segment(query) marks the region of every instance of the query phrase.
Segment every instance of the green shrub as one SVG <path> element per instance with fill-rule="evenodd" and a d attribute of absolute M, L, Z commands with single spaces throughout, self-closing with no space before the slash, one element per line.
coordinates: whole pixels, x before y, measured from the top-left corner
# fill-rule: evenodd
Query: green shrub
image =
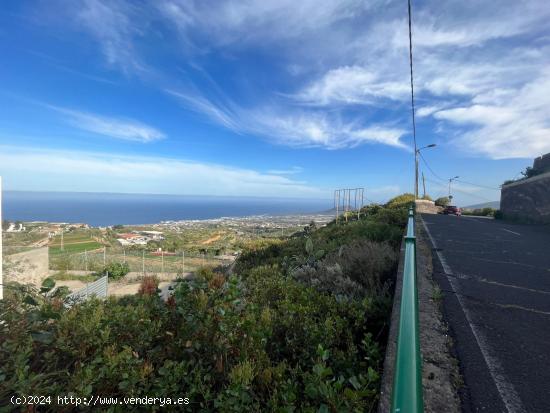
<path fill-rule="evenodd" d="M 93 299 L 66 309 L 62 298 L 48 293 L 54 287 L 47 281 L 42 293 L 23 286 L 0 301 L 0 337 L 0 404 L 4 406 L 13 394 L 77 395 L 180 397 L 183 391 L 192 402 L 181 411 L 227 412 L 258 411 L 274 412 L 371 411 L 377 402 L 384 345 L 391 306 L 390 289 L 406 219 L 406 209 L 397 202 L 393 208 L 369 207 L 362 218 L 318 228 L 309 225 L 307 233 L 290 239 L 248 244 L 236 264 L 231 277 L 206 269 L 197 270 L 194 280 L 178 282 L 170 299 L 165 302 L 152 292 L 157 282 L 148 279 L 144 294 L 102 301 Z M 100 271 L 116 278 L 128 273 L 127 266 L 112 264 Z M 124 411 L 115 405 L 111 411 Z"/>
<path fill-rule="evenodd" d="M 437 206 L 444 207 L 448 206 L 450 204 L 450 200 L 449 197 L 445 196 L 446 197 L 441 197 L 436 199 L 435 201 L 435 205 Z"/>
<path fill-rule="evenodd" d="M 414 194 L 409 193 L 405 193 L 397 196 L 391 199 L 386 203 L 386 207 L 389 208 L 402 208 L 406 207 L 407 209 L 412 203 L 413 205 L 415 201 L 415 197 Z"/>
<path fill-rule="evenodd" d="M 92 275 L 99 277 L 100 276 L 108 275 L 108 277 L 114 280 L 120 279 L 129 273 L 130 269 L 128 263 L 113 262 L 107 265 L 101 270 Z"/>

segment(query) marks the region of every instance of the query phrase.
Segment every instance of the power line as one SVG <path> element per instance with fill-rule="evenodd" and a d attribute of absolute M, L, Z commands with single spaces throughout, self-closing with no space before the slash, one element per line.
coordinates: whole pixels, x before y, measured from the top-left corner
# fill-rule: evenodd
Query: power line
<path fill-rule="evenodd" d="M 477 184 L 465 181 L 460 179 L 456 179 L 456 181 L 457 181 L 474 186 L 486 189 L 495 190 L 500 190 L 500 188 L 496 188 L 482 185 Z"/>
<path fill-rule="evenodd" d="M 411 97 L 412 124 L 413 128 L 413 134 L 415 157 L 415 181 L 414 185 L 415 191 L 415 197 L 419 196 L 418 195 L 418 153 L 416 135 L 415 111 L 414 100 L 414 93 L 413 70 L 412 38 L 411 4 L 411 0 L 408 0 L 408 15 L 409 37 L 409 51 L 410 73 Z"/>
<path fill-rule="evenodd" d="M 420 151 L 420 156 L 425 165 L 434 177 L 438 179 L 446 182 L 448 180 L 443 178 L 442 178 L 434 172 L 432 168 L 429 165 L 424 157 Z"/>
<path fill-rule="evenodd" d="M 455 178 L 456 181 L 481 188 L 493 190 L 500 190 L 500 188 L 497 188 L 478 184 L 462 180 L 462 179 Z M 421 158 L 425 165 L 434 177 L 442 181 L 449 181 L 446 179 L 442 178 L 434 172 L 432 168 L 431 168 L 426 160 L 423 156 L 421 152 L 420 154 Z"/>
<path fill-rule="evenodd" d="M 465 191 L 455 188 L 453 188 L 453 192 L 457 192 L 470 196 L 486 201 L 491 202 L 494 200 L 492 200 L 484 197 L 477 194 Z M 426 179 L 427 181 L 439 186 L 440 187 L 445 188 L 447 187 L 443 184 L 429 179 Z"/>

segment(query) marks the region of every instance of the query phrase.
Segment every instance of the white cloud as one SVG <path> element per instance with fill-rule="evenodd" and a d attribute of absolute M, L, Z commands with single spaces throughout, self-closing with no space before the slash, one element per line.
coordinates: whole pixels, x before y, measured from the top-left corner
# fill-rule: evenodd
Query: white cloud
<path fill-rule="evenodd" d="M 46 106 L 64 115 L 67 122 L 80 129 L 109 137 L 126 140 L 147 143 L 163 139 L 166 135 L 157 129 L 132 119 L 125 119 L 102 116 L 95 114 L 64 108 L 48 105 Z"/>
<path fill-rule="evenodd" d="M 146 69 L 134 45 L 134 37 L 140 35 L 140 21 L 144 15 L 136 7 L 123 1 L 115 0 L 84 0 L 79 6 L 76 12 L 76 22 L 90 33 L 100 45 L 104 57 L 108 64 L 119 68 L 127 74 L 132 71 L 140 71 Z"/>
<path fill-rule="evenodd" d="M 224 45 L 236 43 L 244 44 L 268 42 L 279 42 L 286 39 L 302 37 L 311 32 L 318 33 L 326 28 L 340 21 L 353 18 L 369 7 L 369 3 L 361 0 L 326 0 L 321 4 L 315 0 L 304 0 L 297 2 L 290 0 L 255 0 L 229 1 L 225 0 L 212 2 L 188 0 L 169 0 L 158 3 L 158 7 L 161 12 L 180 32 L 189 41 L 197 32 L 208 33 L 208 40 L 211 44 Z"/>
<path fill-rule="evenodd" d="M 438 119 L 443 119 L 459 125 L 470 126 L 470 130 L 466 131 L 458 141 L 459 145 L 465 144 L 469 148 L 495 159 L 512 158 L 531 158 L 550 151 L 550 120 L 548 116 L 548 109 L 550 105 L 550 71 L 542 75 L 515 92 L 514 96 L 507 99 L 491 99 L 487 96 L 479 95 L 477 100 L 489 102 L 494 101 L 492 105 L 487 104 L 483 105 L 477 104 L 439 111 L 433 115 Z"/>
<path fill-rule="evenodd" d="M 378 98 L 386 98 L 398 100 L 406 98 L 410 93 L 410 89 L 406 82 L 387 81 L 381 78 L 379 73 L 373 72 L 365 68 L 357 66 L 344 66 L 329 71 L 323 76 L 300 92 L 295 97 L 302 102 L 315 105 L 348 104 L 373 104 Z"/>
<path fill-rule="evenodd" d="M 206 97 L 187 92 L 168 91 L 168 93 L 178 98 L 187 107 L 205 115 L 211 120 L 236 132 L 249 133 L 270 138 L 274 142 L 295 147 L 320 147 L 330 149 L 337 149 L 353 147 L 364 143 L 383 144 L 404 149 L 408 147 L 399 140 L 407 132 L 402 129 L 382 124 L 371 124 L 366 126 L 357 120 L 345 120 L 337 113 L 298 108 L 290 110 L 279 107 L 260 107 L 252 109 L 242 108 L 225 97 L 223 105 L 209 100 Z"/>
<path fill-rule="evenodd" d="M 393 0 L 303 0 L 253 0 L 231 1 L 167 0 L 135 4 L 122 1 L 86 0 L 78 15 L 78 22 L 100 42 L 106 61 L 124 71 L 139 70 L 144 60 L 138 51 L 138 41 L 154 32 L 152 26 L 158 23 L 163 36 L 168 33 L 167 27 L 176 29 L 179 36 L 179 51 L 198 58 L 214 54 L 236 59 L 241 52 L 260 51 L 278 62 L 272 69 L 293 78 L 286 90 L 258 90 L 259 98 L 249 105 L 234 105 L 231 101 L 215 99 L 205 91 L 180 96 L 187 106 L 206 115 L 213 121 L 235 132 L 256 134 L 290 146 L 317 146 L 335 149 L 376 142 L 402 147 L 400 140 L 403 131 L 373 119 L 369 110 L 363 110 L 360 123 L 352 114 L 359 104 L 375 111 L 385 110 L 384 118 L 394 125 L 404 124 L 410 113 L 404 108 L 409 98 L 408 31 L 406 12 L 401 1 Z M 496 8 L 493 3 L 474 0 L 427 1 L 413 4 L 413 46 L 415 69 L 415 88 L 419 102 L 424 103 L 417 112 L 420 121 L 427 122 L 432 115 L 456 135 L 459 149 L 493 158 L 532 157 L 548 149 L 548 125 L 543 114 L 548 90 L 532 97 L 533 101 L 520 97 L 529 87 L 544 83 L 546 68 L 550 67 L 549 27 L 550 11 L 545 0 L 502 0 Z M 285 96 L 288 100 L 274 99 L 272 95 Z"/>
<path fill-rule="evenodd" d="M 261 173 L 253 170 L 220 165 L 160 157 L 144 156 L 131 156 L 108 153 L 46 150 L 30 148 L 3 146 L 0 152 L 0 163 L 5 184 L 9 187 L 9 182 L 17 182 L 18 186 L 9 189 L 26 190 L 41 190 L 54 189 L 58 191 L 86 191 L 132 193 L 154 193 L 208 195 L 208 194 L 253 196 L 259 194 L 266 196 L 325 197 L 325 191 L 285 177 L 267 173 Z"/>
<path fill-rule="evenodd" d="M 268 170 L 267 173 L 273 175 L 291 175 L 298 174 L 302 172 L 303 172 L 303 167 L 294 166 L 288 169 L 278 169 Z"/>

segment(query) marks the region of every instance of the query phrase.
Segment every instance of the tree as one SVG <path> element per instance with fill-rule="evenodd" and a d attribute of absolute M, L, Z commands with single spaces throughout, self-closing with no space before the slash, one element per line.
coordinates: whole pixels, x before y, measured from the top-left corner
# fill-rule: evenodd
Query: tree
<path fill-rule="evenodd" d="M 438 206 L 445 207 L 449 205 L 450 201 L 449 197 L 445 196 L 443 197 L 437 198 L 435 201 L 435 205 Z"/>

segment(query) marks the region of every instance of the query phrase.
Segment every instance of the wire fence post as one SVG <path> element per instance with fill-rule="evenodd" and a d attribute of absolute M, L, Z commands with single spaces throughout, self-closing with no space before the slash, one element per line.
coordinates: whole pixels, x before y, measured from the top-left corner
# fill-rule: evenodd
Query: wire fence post
<path fill-rule="evenodd" d="M 106 263 L 106 246 L 104 246 L 103 253 L 103 264 L 105 267 Z"/>
<path fill-rule="evenodd" d="M 185 274 L 185 254 L 183 250 L 182 253 L 182 275 Z"/>
<path fill-rule="evenodd" d="M 85 255 L 85 271 L 88 271 L 88 261 L 87 250 L 84 251 Z"/>
<path fill-rule="evenodd" d="M 142 253 L 142 272 L 145 277 L 145 250 L 143 250 Z"/>
<path fill-rule="evenodd" d="M 164 252 L 165 251 L 161 250 L 161 273 L 164 274 Z"/>

